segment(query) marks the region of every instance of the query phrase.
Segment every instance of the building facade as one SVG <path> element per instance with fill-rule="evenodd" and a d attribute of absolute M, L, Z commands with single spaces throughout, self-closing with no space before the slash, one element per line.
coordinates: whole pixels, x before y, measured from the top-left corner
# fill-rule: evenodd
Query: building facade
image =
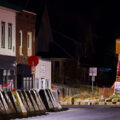
<path fill-rule="evenodd" d="M 35 79 L 35 89 L 39 90 L 42 89 L 47 89 L 51 88 L 51 60 L 39 58 L 39 62 L 37 66 L 36 65 Z"/>
<path fill-rule="evenodd" d="M 4 85 L 8 84 L 10 85 L 6 88 L 4 88 L 2 89 L 7 89 L 7 88 L 10 89 L 15 87 L 15 70 L 16 54 L 16 14 L 17 10 L 16 12 L 15 10 L 4 7 L 0 7 L 0 85 Z"/>
<path fill-rule="evenodd" d="M 32 75 L 30 66 L 28 64 L 28 58 L 31 56 L 35 55 L 35 30 L 36 18 L 36 14 L 34 13 L 23 10 L 24 11 L 17 12 L 16 19 L 16 54 L 17 70 L 17 80 L 16 85 L 18 89 L 28 89 L 32 88 L 33 84 L 32 79 Z"/>

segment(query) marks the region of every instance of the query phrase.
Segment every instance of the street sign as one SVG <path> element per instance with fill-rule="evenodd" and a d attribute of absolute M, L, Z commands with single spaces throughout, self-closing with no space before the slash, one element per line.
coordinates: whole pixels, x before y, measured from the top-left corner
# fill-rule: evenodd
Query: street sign
<path fill-rule="evenodd" d="M 89 76 L 97 76 L 97 68 L 95 67 L 90 67 L 89 70 Z"/>
<path fill-rule="evenodd" d="M 46 73 L 46 66 L 45 65 L 41 65 L 40 68 L 40 72 L 42 77 L 45 77 Z"/>
<path fill-rule="evenodd" d="M 117 39 L 116 42 L 116 54 L 120 54 L 120 39 Z"/>
<path fill-rule="evenodd" d="M 36 56 L 32 56 L 28 58 L 28 63 L 32 68 L 33 64 L 35 66 L 37 66 L 37 65 L 39 61 L 38 62 L 38 57 Z"/>
<path fill-rule="evenodd" d="M 95 67 L 90 67 L 89 70 L 89 76 L 92 76 L 92 94 L 94 94 L 94 86 L 93 88 L 95 80 L 95 76 L 97 76 L 97 68 Z"/>

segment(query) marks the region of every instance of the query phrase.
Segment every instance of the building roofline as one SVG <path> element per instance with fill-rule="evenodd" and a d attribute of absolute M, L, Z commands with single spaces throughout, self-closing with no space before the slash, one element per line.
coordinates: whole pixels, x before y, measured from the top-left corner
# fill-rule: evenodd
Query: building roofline
<path fill-rule="evenodd" d="M 28 13 L 35 15 L 38 15 L 35 13 L 30 11 L 24 10 L 21 11 Z"/>
<path fill-rule="evenodd" d="M 7 10 L 14 12 L 18 12 L 18 10 L 12 9 L 7 7 L 1 6 L 0 5 L 0 9 Z"/>

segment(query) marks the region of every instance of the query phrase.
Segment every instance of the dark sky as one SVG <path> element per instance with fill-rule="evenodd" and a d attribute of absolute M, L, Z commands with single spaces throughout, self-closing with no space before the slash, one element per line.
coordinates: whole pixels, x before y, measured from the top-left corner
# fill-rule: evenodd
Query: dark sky
<path fill-rule="evenodd" d="M 87 36 L 88 28 L 89 30 L 88 26 L 91 25 L 91 29 L 93 38 L 94 48 L 94 60 L 98 62 L 96 63 L 102 65 L 107 65 L 108 63 L 108 66 L 113 64 L 112 62 L 114 61 L 115 53 L 115 37 L 119 34 L 120 30 L 120 17 L 119 15 L 120 11 L 119 6 L 119 2 L 115 2 L 114 0 L 110 1 L 100 0 L 88 0 L 80 1 L 76 0 L 72 1 L 66 0 L 50 0 L 48 6 L 48 10 L 51 20 L 53 30 L 54 29 L 68 36 L 73 39 L 82 42 L 80 41 L 85 41 L 85 37 Z M 52 5 L 52 10 L 51 8 Z"/>
<path fill-rule="evenodd" d="M 60 38 L 64 40 L 64 44 L 60 44 L 72 55 L 75 54 L 69 49 L 72 49 L 72 47 L 80 47 L 74 43 L 77 41 L 77 42 L 84 43 L 84 41 L 87 41 L 87 36 L 91 31 L 92 37 L 90 40 L 88 38 L 88 47 L 90 48 L 92 47 L 91 40 L 92 39 L 94 51 L 93 57 L 95 61 L 99 61 L 97 63 L 102 65 L 108 63 L 108 65 L 113 64 L 113 62 L 115 55 L 115 40 L 116 36 L 118 36 L 120 32 L 120 6 L 119 8 L 120 2 L 113 0 L 108 1 L 102 0 L 47 0 L 47 4 L 48 12 L 50 19 L 51 26 L 52 30 L 61 33 L 57 35 L 56 39 L 59 38 L 58 41 Z M 41 12 L 43 8 L 45 1 L 46 0 L 3 0 L 6 1 L 19 5 L 26 9 L 26 8 L 37 13 L 40 17 L 41 16 Z M 69 39 L 67 39 L 63 38 L 64 34 L 75 42 L 69 41 Z M 70 42 L 69 44 L 67 43 Z M 73 46 L 71 45 L 74 44 Z"/>

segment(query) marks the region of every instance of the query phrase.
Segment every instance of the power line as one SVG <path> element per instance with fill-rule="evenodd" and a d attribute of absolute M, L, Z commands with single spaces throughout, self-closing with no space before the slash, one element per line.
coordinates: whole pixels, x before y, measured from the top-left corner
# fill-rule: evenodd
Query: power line
<path fill-rule="evenodd" d="M 77 45 L 81 45 L 81 43 L 76 40 L 72 38 L 67 36 L 68 35 L 65 35 L 62 33 L 52 29 L 53 32 L 60 35 L 61 36 L 71 41 L 75 44 Z"/>
<path fill-rule="evenodd" d="M 73 56 L 60 45 L 56 42 L 54 40 L 55 45 L 57 46 L 65 52 L 69 57 L 74 58 L 74 56 Z"/>

